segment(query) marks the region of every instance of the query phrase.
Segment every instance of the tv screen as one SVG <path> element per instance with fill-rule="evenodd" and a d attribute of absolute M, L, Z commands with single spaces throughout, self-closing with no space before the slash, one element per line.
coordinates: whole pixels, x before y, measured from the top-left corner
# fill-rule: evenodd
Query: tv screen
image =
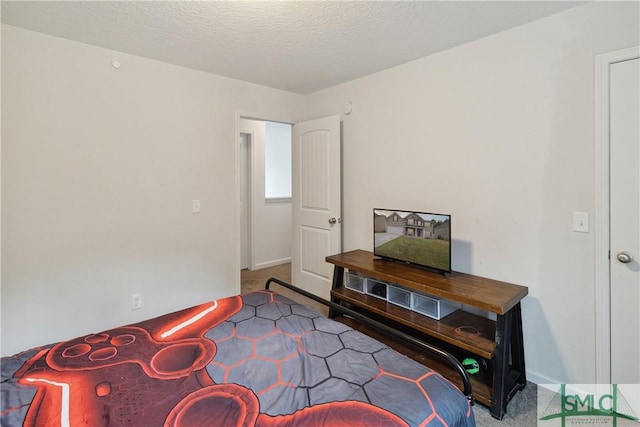
<path fill-rule="evenodd" d="M 445 272 L 451 272 L 451 215 L 442 214 L 374 208 L 374 255 L 385 259 L 402 262 Z"/>

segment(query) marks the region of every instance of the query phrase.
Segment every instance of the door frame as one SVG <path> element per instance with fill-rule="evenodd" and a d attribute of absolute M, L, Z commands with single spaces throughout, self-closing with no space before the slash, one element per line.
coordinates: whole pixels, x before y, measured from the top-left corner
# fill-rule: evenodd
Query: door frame
<path fill-rule="evenodd" d="M 247 232 L 247 263 L 250 270 L 253 265 L 254 254 L 253 256 L 252 231 L 254 226 L 252 206 L 253 202 L 253 190 L 255 186 L 254 179 L 254 166 L 255 156 L 253 150 L 256 138 L 254 132 L 246 132 L 245 129 L 241 129 L 238 135 L 239 139 L 240 159 L 239 183 L 240 187 L 240 192 L 238 208 L 240 209 L 238 219 L 242 210 L 242 204 L 246 205 L 246 211 L 247 217 L 245 220 L 247 227 L 246 234 Z M 244 268 L 242 262 L 242 229 L 243 225 L 241 222 L 240 227 L 240 238 L 239 242 L 240 256 L 240 268 Z M 242 181 L 245 180 L 245 194 L 242 194 Z"/>
<path fill-rule="evenodd" d="M 235 171 L 234 176 L 235 196 L 234 217 L 235 251 L 234 257 L 235 273 L 234 286 L 237 294 L 241 294 L 241 247 L 240 243 L 241 237 L 240 230 L 241 194 L 241 175 L 242 169 L 241 165 L 240 134 L 241 132 L 240 119 L 248 119 L 275 122 L 291 124 L 293 130 L 293 125 L 298 121 L 294 117 L 268 113 L 259 113 L 254 111 L 242 110 L 236 110 L 234 120 L 234 136 L 233 140 L 234 148 L 234 161 Z M 252 240 L 250 235 L 249 241 Z"/>
<path fill-rule="evenodd" d="M 640 45 L 599 55 L 595 58 L 595 128 L 596 194 L 595 231 L 595 312 L 596 328 L 595 332 L 596 380 L 597 384 L 611 384 L 611 351 L 610 292 L 611 288 L 610 275 L 610 184 L 609 180 L 610 164 L 610 133 L 609 112 L 610 90 L 609 84 L 610 74 L 610 66 L 615 63 L 640 58 Z"/>

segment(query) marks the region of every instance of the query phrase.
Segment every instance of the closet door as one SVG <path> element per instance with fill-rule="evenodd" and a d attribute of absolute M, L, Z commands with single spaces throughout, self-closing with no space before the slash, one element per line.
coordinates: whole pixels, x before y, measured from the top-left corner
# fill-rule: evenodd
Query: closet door
<path fill-rule="evenodd" d="M 611 378 L 613 384 L 640 384 L 640 130 L 640 84 L 640 58 L 610 64 L 610 263 L 611 297 Z"/>

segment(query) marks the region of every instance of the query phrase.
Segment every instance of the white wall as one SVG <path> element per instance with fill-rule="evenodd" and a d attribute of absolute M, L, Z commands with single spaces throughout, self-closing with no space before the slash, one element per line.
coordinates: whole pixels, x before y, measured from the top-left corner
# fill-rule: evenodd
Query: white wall
<path fill-rule="evenodd" d="M 244 110 L 296 120 L 305 100 L 301 96 L 3 25 L 2 30 L 2 356 L 24 349 L 137 321 L 239 291 L 239 251 L 235 171 L 236 111 Z M 143 309 L 131 311 L 129 299 L 134 292 L 143 294 Z M 191 199 L 202 201 L 202 213 L 191 215 Z M 111 67 L 112 60 L 121 61 L 121 69 Z"/>
<path fill-rule="evenodd" d="M 281 264 L 291 262 L 292 244 L 292 206 L 291 201 L 268 201 L 265 197 L 265 163 L 266 123 L 261 120 L 240 119 L 240 132 L 251 134 L 250 150 L 251 164 L 251 199 L 250 208 L 251 224 L 250 228 L 251 240 L 251 255 L 250 270 L 259 269 Z"/>
<path fill-rule="evenodd" d="M 530 295 L 523 301 L 526 355 L 530 377 L 541 381 L 587 383 L 595 381 L 594 316 L 594 235 L 571 232 L 572 211 L 594 212 L 594 56 L 638 44 L 638 2 L 595 2 L 490 37 L 305 97 L 295 95 L 2 25 L 2 354 L 134 321 L 237 291 L 237 252 L 235 214 L 228 211 L 235 203 L 234 172 L 235 111 L 257 111 L 259 117 L 287 117 L 307 119 L 336 114 L 347 99 L 354 103 L 353 114 L 343 117 L 344 249 L 371 248 L 371 208 L 378 206 L 439 211 L 453 213 L 454 269 L 529 286 Z M 128 299 L 134 291 L 143 293 L 144 309 L 130 312 Z M 190 200 L 201 198 L 203 213 L 190 215 Z M 109 65 L 115 58 L 123 63 L 117 72 Z"/>
<path fill-rule="evenodd" d="M 526 360 L 530 378 L 538 381 L 584 383 L 595 382 L 594 310 L 594 233 L 572 233 L 572 213 L 578 210 L 594 214 L 595 199 L 594 118 L 594 55 L 639 44 L 638 2 L 604 3 L 592 3 L 431 56 L 307 96 L 307 118 L 336 114 L 347 99 L 353 103 L 353 113 L 343 117 L 344 250 L 372 248 L 372 207 L 383 207 L 452 213 L 453 269 L 529 286 L 529 294 L 523 302 Z"/>

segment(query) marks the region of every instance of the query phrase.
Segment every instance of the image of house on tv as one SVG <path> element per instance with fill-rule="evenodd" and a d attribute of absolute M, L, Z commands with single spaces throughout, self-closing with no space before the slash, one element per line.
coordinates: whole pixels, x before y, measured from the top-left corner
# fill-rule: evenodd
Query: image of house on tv
<path fill-rule="evenodd" d="M 401 212 L 395 211 L 387 213 L 380 211 L 376 211 L 374 228 L 376 233 L 385 233 L 388 235 L 404 236 L 428 239 L 449 240 L 450 236 L 450 224 L 448 216 L 408 212 Z"/>

